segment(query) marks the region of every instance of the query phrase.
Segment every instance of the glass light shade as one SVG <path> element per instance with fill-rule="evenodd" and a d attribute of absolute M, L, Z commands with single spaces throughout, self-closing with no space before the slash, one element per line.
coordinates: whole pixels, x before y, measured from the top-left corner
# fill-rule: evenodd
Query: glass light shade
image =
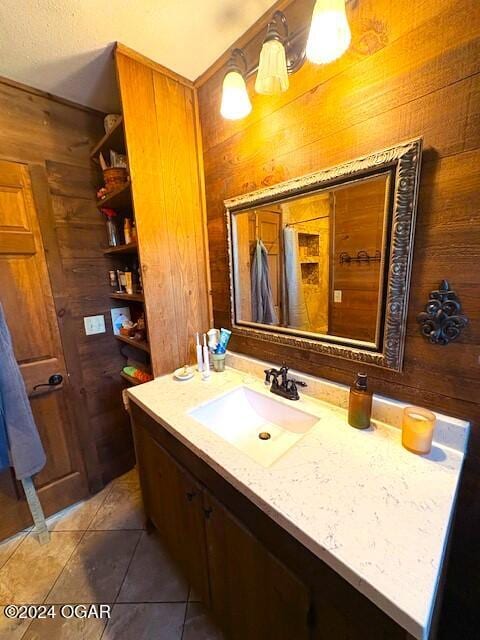
<path fill-rule="evenodd" d="M 331 62 L 339 57 L 348 49 L 351 39 L 351 34 L 345 8 L 345 0 L 317 0 L 314 8 L 311 25 L 306 48 L 306 57 L 312 62 L 318 64 L 323 64 Z"/>
<path fill-rule="evenodd" d="M 289 85 L 285 49 L 282 43 L 276 39 L 272 39 L 265 42 L 262 47 L 259 60 L 259 65 L 255 85 L 256 92 L 260 94 L 271 95 L 277 94 L 286 91 Z"/>
<path fill-rule="evenodd" d="M 249 98 L 245 81 L 240 72 L 234 69 L 229 71 L 225 76 L 223 83 L 221 106 L 220 110 L 221 114 L 224 118 L 233 120 L 240 119 L 249 114 L 252 108 L 251 103 Z"/>

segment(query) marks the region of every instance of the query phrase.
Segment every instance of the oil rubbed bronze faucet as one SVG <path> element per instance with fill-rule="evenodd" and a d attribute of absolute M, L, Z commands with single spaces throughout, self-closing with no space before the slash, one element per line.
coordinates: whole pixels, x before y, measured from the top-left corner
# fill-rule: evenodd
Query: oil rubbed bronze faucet
<path fill-rule="evenodd" d="M 297 385 L 304 387 L 308 385 L 304 382 L 288 378 L 288 373 L 289 369 L 284 362 L 282 366 L 279 370 L 273 368 L 265 370 L 265 384 L 267 385 L 271 383 L 270 392 L 290 400 L 299 400 L 299 395 Z M 281 380 L 279 383 L 279 377 Z"/>

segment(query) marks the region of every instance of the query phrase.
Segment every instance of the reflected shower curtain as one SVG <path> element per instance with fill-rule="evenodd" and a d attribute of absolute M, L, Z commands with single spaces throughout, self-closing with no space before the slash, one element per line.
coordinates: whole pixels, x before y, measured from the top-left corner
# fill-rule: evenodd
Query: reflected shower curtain
<path fill-rule="evenodd" d="M 301 268 L 299 254 L 298 234 L 296 230 L 288 226 L 283 229 L 284 245 L 284 255 L 285 269 L 284 288 L 282 304 L 283 304 L 284 320 L 285 325 L 306 331 L 310 331 L 310 325 L 303 290 Z"/>
<path fill-rule="evenodd" d="M 257 240 L 254 252 L 251 269 L 252 318 L 253 321 L 265 324 L 278 324 L 277 316 L 274 308 L 268 261 L 268 253 L 265 246 L 261 240 Z"/>

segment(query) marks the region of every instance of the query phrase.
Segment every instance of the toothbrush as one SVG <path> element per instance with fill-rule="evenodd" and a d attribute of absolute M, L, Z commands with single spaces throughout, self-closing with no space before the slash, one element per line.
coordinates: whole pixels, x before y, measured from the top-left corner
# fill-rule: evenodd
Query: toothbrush
<path fill-rule="evenodd" d="M 209 351 L 206 340 L 206 335 L 204 332 L 203 337 L 203 375 L 206 379 L 210 374 L 210 370 Z"/>
<path fill-rule="evenodd" d="M 197 368 L 199 372 L 202 372 L 203 368 L 202 347 L 200 343 L 199 334 L 197 331 L 196 336 L 196 344 L 197 364 Z"/>

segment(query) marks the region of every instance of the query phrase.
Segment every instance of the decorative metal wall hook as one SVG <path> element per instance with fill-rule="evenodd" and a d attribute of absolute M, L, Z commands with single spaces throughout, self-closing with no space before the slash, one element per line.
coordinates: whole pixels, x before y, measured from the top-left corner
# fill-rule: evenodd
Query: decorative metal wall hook
<path fill-rule="evenodd" d="M 426 310 L 417 316 L 417 320 L 421 325 L 421 332 L 431 343 L 445 345 L 457 339 L 461 332 L 468 323 L 468 318 L 461 313 L 461 304 L 455 292 L 451 289 L 447 280 L 443 280 L 438 290 L 431 291 L 429 297 L 429 301 L 426 306 Z"/>

